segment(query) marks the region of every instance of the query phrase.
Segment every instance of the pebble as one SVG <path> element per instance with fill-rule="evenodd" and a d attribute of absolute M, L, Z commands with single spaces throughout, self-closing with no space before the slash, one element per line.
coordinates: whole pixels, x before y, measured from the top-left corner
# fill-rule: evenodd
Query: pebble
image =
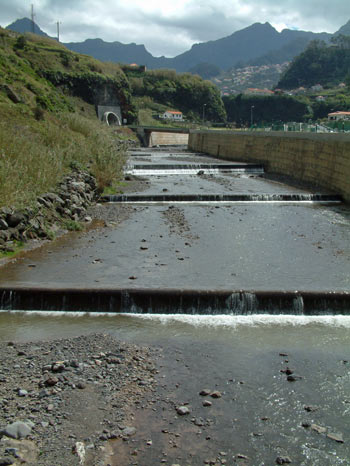
<path fill-rule="evenodd" d="M 319 426 L 315 424 L 312 424 L 311 427 L 311 429 L 315 431 L 320 434 L 323 433 L 324 433 L 328 430 L 325 427 Z"/>
<path fill-rule="evenodd" d="M 304 406 L 304 410 L 308 412 L 313 412 L 318 410 L 318 407 L 314 406 L 307 405 L 309 406 Z"/>
<path fill-rule="evenodd" d="M 327 435 L 328 438 L 335 441 L 339 443 L 344 443 L 343 435 L 340 433 L 335 433 L 329 432 Z"/>
<path fill-rule="evenodd" d="M 289 464 L 292 463 L 291 459 L 287 456 L 280 456 L 276 458 L 276 464 L 281 465 L 285 464 Z"/>
<path fill-rule="evenodd" d="M 31 432 L 33 425 L 33 424 L 28 422 L 26 423 L 21 421 L 17 421 L 11 424 L 8 424 L 2 432 L 5 436 L 10 437 L 14 439 L 22 439 L 27 437 Z"/>
<path fill-rule="evenodd" d="M 222 397 L 222 396 L 221 392 L 217 391 L 215 391 L 213 392 L 209 395 L 213 398 L 217 399 Z"/>
<path fill-rule="evenodd" d="M 186 415 L 190 413 L 190 409 L 186 406 L 181 406 L 176 409 L 176 410 L 179 415 Z"/>
<path fill-rule="evenodd" d="M 136 432 L 136 428 L 134 427 L 127 427 L 129 426 L 125 427 L 122 431 L 122 434 L 125 436 L 129 436 L 127 437 L 133 436 Z"/>
<path fill-rule="evenodd" d="M 200 395 L 202 396 L 206 396 L 210 395 L 211 391 L 210 389 L 204 389 L 200 391 L 199 394 Z"/>
<path fill-rule="evenodd" d="M 212 402 L 211 402 L 208 400 L 204 400 L 202 404 L 204 407 L 208 407 L 212 406 Z"/>

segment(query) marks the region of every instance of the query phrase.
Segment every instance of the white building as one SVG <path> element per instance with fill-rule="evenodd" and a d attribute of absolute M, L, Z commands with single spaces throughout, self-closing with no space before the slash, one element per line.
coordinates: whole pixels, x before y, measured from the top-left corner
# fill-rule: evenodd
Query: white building
<path fill-rule="evenodd" d="M 336 111 L 338 112 L 329 113 L 328 116 L 328 120 L 334 121 L 343 120 L 350 120 L 350 112 L 342 111 Z"/>
<path fill-rule="evenodd" d="M 170 110 L 168 110 L 161 115 L 161 118 L 166 119 L 180 121 L 178 120 L 183 120 L 183 116 L 182 112 L 178 111 Z"/>

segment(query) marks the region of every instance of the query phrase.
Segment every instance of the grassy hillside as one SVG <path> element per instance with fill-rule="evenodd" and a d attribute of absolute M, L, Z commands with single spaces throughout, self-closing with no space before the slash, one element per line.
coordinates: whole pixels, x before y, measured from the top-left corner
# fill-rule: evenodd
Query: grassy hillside
<path fill-rule="evenodd" d="M 73 53 L 54 40 L 30 34 L 21 35 L 0 28 L 0 207 L 11 205 L 16 207 L 30 205 L 40 193 L 52 189 L 64 175 L 75 167 L 88 168 L 97 178 L 101 189 L 112 182 L 113 178 L 120 176 L 123 159 L 122 151 L 117 149 L 116 140 L 121 138 L 112 129 L 102 125 L 97 119 L 94 105 L 101 92 L 107 90 L 111 96 L 123 103 L 124 117 L 132 118 L 132 111 L 130 90 L 127 78 L 118 65 L 99 62 L 93 58 Z"/>
<path fill-rule="evenodd" d="M 276 87 L 284 89 L 292 89 L 301 86 L 306 87 L 310 87 L 316 84 L 331 87 L 336 85 L 349 79 L 350 61 L 350 36 L 339 36 L 333 40 L 333 44 L 331 46 L 323 42 L 317 41 L 311 42 L 306 50 L 295 58 L 282 76 Z"/>

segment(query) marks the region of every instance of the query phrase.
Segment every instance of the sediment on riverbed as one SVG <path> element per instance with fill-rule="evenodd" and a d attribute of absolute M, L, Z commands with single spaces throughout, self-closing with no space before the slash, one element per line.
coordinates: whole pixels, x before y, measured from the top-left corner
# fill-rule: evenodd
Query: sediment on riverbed
<path fill-rule="evenodd" d="M 96 466 L 103 463 L 104 453 L 104 446 L 110 439 L 127 438 L 135 431 L 130 408 L 156 387 L 155 377 L 156 371 L 154 361 L 159 355 L 158 350 L 138 346 L 121 342 L 106 334 L 92 334 L 92 335 L 52 341 L 29 343 L 6 342 L 0 344 L 0 396 L 1 400 L 0 421 L 1 436 L 0 445 L 0 464 L 13 465 L 24 464 L 42 466 L 54 465 L 63 466 L 83 464 Z"/>

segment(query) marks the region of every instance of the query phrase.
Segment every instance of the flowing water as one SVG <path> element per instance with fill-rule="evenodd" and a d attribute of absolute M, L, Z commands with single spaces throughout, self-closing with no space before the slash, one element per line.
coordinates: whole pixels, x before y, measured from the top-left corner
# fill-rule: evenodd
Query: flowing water
<path fill-rule="evenodd" d="M 238 464 L 261 465 L 275 465 L 276 456 L 288 455 L 294 464 L 313 466 L 349 465 L 350 445 L 350 317 L 346 316 L 244 316 L 132 315 L 64 313 L 32 313 L 12 312 L 0 314 L 0 338 L 5 340 L 30 341 L 69 337 L 94 332 L 107 332 L 125 341 L 162 347 L 164 353 L 159 383 L 162 397 L 189 403 L 195 419 L 212 419 L 208 426 L 196 427 L 190 419 L 175 420 L 169 405 L 152 404 L 153 408 L 136 420 L 141 422 L 139 432 L 130 448 L 143 447 L 145 436 L 153 440 L 153 453 L 146 449 L 139 458 L 145 465 L 158 464 L 159 459 L 154 452 L 167 451 L 169 464 L 182 460 L 179 464 L 200 465 L 205 458 L 213 458 L 224 451 L 229 464 L 234 464 L 231 459 L 240 453 L 250 459 Z M 223 395 L 209 411 L 201 407 L 198 392 L 208 387 L 220 390 Z M 166 427 L 175 432 L 186 432 L 185 437 L 177 440 L 181 448 L 167 450 L 161 430 Z M 279 372 L 289 366 L 301 380 L 287 383 L 285 374 Z M 324 427 L 327 431 L 320 435 L 311 427 L 302 427 L 303 423 Z M 333 433 L 341 434 L 345 443 L 339 443 L 326 436 Z M 118 458 L 127 447 L 117 443 Z M 305 411 L 309 405 L 313 411 Z"/>
<path fill-rule="evenodd" d="M 201 168 L 208 160 L 179 151 L 175 157 L 198 157 L 195 167 L 178 168 L 184 161 L 171 165 L 171 159 L 161 168 L 159 162 L 172 157 L 168 151 L 137 150 L 129 169 L 141 175 L 139 158 L 150 157 L 149 167 L 143 164 L 150 177 L 148 190 L 138 195 L 158 200 L 164 189 L 173 189 L 171 203 L 183 196 L 181 205 L 134 206 L 133 214 L 121 225 L 104 230 L 75 234 L 33 252 L 0 269 L 0 339 L 19 341 L 47 340 L 105 331 L 122 340 L 163 347 L 158 384 L 161 396 L 150 411 L 139 418 L 139 432 L 135 437 L 133 447 L 144 442 L 143 434 L 153 439 L 153 449 L 144 450 L 141 464 L 152 465 L 160 463 L 154 452 L 167 451 L 167 464 L 202 465 L 205 459 L 224 455 L 228 464 L 271 466 L 278 456 L 289 456 L 294 464 L 306 466 L 350 465 L 350 263 L 349 236 L 350 214 L 348 206 L 314 205 L 317 194 L 237 173 L 223 173 L 219 166 Z M 174 419 L 174 412 L 161 403 L 167 398 L 174 402 L 189 402 L 193 418 Z M 197 392 L 207 387 L 221 391 L 223 395 L 209 411 L 201 405 Z M 183 433 L 179 448 L 169 450 L 160 431 L 163 425 Z M 231 191 L 245 196 L 245 202 L 224 206 Z M 212 170 L 221 172 L 212 177 L 187 175 L 187 170 Z M 286 380 L 285 367 L 292 367 L 297 379 L 291 382 Z M 128 445 L 119 444 L 117 455 L 127 455 Z M 195 205 L 202 199 L 219 205 Z M 152 169 L 152 157 L 157 160 L 159 170 Z M 336 441 L 333 434 L 342 435 L 343 442 Z M 197 422 L 200 417 L 206 422 L 200 428 Z M 295 203 L 283 205 L 287 198 Z M 321 433 L 316 432 L 318 427 L 326 429 Z M 169 170 L 173 176 L 163 176 Z M 26 313 L 15 309 L 30 309 Z"/>

